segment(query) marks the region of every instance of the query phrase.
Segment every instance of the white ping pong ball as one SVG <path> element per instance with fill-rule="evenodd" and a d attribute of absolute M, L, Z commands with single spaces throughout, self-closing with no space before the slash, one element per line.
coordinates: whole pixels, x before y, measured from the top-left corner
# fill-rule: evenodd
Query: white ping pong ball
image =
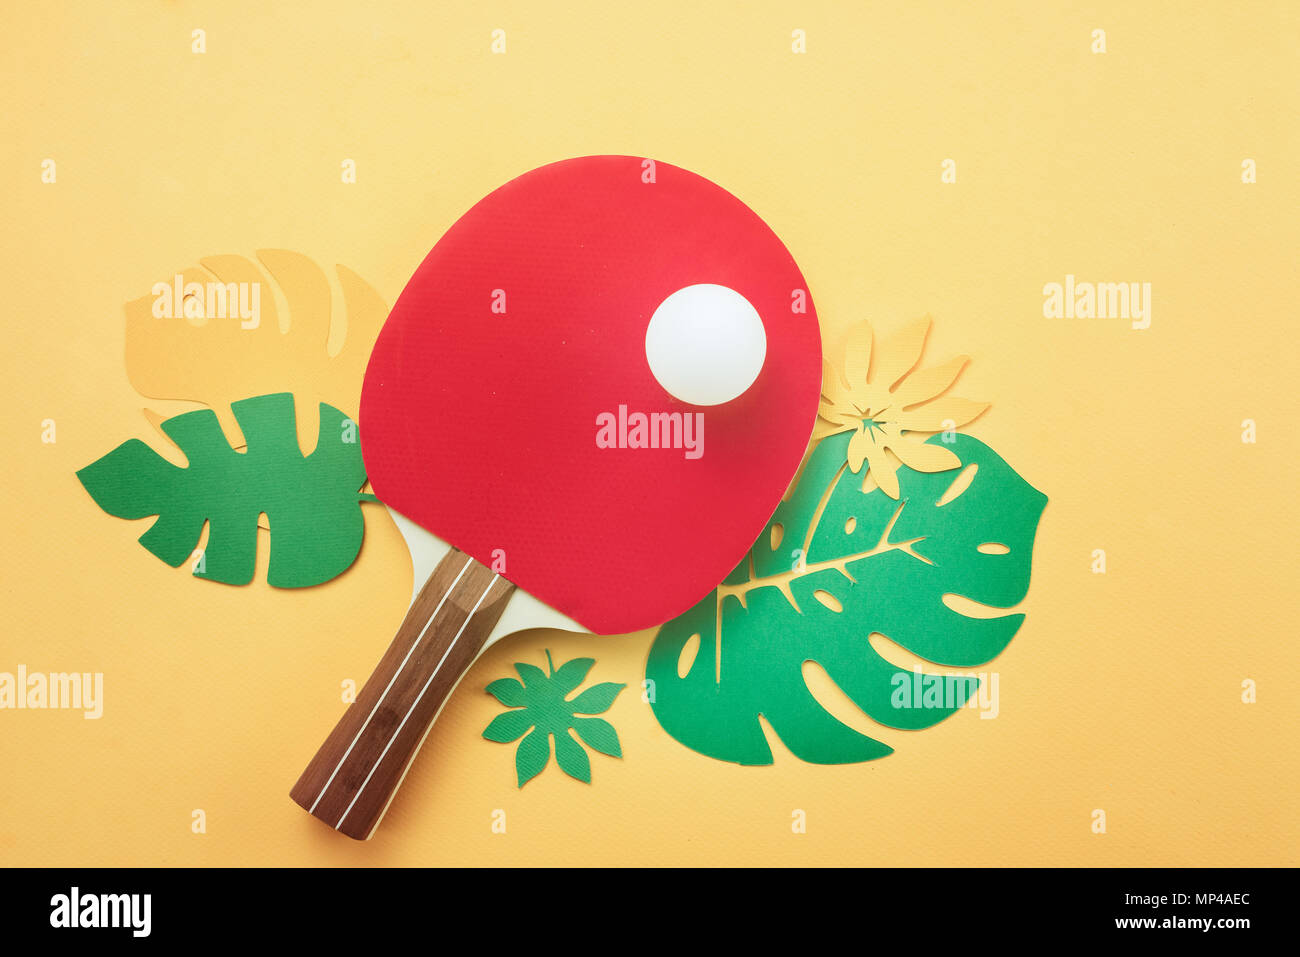
<path fill-rule="evenodd" d="M 647 327 L 645 341 L 646 358 L 658 384 L 677 399 L 693 405 L 710 406 L 727 402 L 743 394 L 754 382 L 762 368 L 766 353 L 766 337 L 762 319 L 749 301 L 731 288 L 715 284 L 695 284 L 678 289 L 662 301 L 654 312 Z"/>

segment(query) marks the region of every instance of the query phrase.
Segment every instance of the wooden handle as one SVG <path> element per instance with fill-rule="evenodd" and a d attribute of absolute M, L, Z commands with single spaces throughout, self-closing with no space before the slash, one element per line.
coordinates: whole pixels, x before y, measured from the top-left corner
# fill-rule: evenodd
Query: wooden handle
<path fill-rule="evenodd" d="M 291 790 L 291 797 L 312 815 L 352 838 L 367 840 L 377 826 L 441 707 L 483 646 L 514 591 L 514 586 L 463 552 L 452 548 L 427 580 L 373 673 Z"/>

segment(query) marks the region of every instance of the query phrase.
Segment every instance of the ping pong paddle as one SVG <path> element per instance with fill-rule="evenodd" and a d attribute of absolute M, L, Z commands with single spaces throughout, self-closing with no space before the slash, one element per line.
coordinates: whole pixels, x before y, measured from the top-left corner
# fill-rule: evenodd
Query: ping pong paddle
<path fill-rule="evenodd" d="M 821 336 L 804 279 L 785 246 L 754 212 L 725 190 L 684 169 L 627 156 L 590 156 L 553 163 L 520 176 L 486 196 L 452 226 L 415 271 L 378 336 L 365 376 L 359 415 L 363 456 L 374 492 L 392 510 L 412 552 L 416 585 L 411 607 L 378 666 L 294 786 L 292 799 L 328 825 L 358 840 L 370 838 L 446 699 L 480 652 L 502 636 L 535 627 L 616 635 L 658 625 L 689 609 L 717 585 L 747 552 L 784 493 L 807 447 L 821 386 Z"/>

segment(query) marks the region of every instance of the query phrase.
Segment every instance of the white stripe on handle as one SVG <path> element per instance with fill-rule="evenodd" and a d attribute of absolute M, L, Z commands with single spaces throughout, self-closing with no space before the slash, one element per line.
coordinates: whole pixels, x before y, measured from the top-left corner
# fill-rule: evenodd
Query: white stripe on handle
<path fill-rule="evenodd" d="M 336 830 L 340 828 L 355 805 L 409 718 L 425 694 L 453 648 L 499 578 L 499 574 L 494 574 L 492 579 L 469 613 L 431 674 L 425 683 L 420 692 L 395 730 L 346 809 L 335 826 Z"/>
<path fill-rule="evenodd" d="M 308 812 L 313 813 L 333 782 L 336 776 L 386 697 L 414 652 L 423 639 L 443 606 L 461 578 L 473 563 L 472 557 L 467 557 L 466 562 L 452 584 L 443 595 L 417 639 L 413 643 L 359 730 L 340 759 L 311 806 Z"/>

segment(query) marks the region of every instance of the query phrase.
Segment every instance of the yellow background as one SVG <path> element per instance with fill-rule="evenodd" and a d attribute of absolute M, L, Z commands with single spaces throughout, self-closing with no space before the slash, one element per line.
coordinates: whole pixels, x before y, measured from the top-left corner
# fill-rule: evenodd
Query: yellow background
<path fill-rule="evenodd" d="M 4 381 L 5 504 L 0 669 L 104 671 L 105 717 L 58 711 L 0 711 L 0 862 L 7 864 L 901 864 L 1240 865 L 1297 863 L 1295 496 L 1298 9 L 1292 4 L 1048 4 L 600 3 L 563 4 L 155 3 L 26 5 L 6 11 L 2 44 Z M 403 614 L 411 578 L 399 539 L 373 512 L 360 561 L 335 583 L 300 592 L 218 586 L 169 569 L 134 542 L 145 526 L 103 515 L 72 473 L 132 435 L 159 444 L 124 373 L 122 304 L 205 255 L 279 246 L 352 267 L 392 302 L 418 260 L 463 210 L 509 177 L 558 158 L 604 151 L 650 156 L 698 171 L 741 197 L 781 235 L 806 274 L 826 337 L 865 317 L 886 332 L 927 311 L 936 317 L 926 361 L 973 356 L 958 393 L 994 404 L 971 429 L 1051 498 L 1039 531 L 1026 624 L 999 659 L 1001 716 L 989 722 L 966 710 L 929 731 L 879 733 L 897 752 L 878 762 L 837 768 L 803 764 L 777 743 L 774 767 L 742 768 L 705 759 L 668 738 L 632 686 L 611 709 L 626 759 L 594 756 L 591 786 L 549 769 L 521 791 L 514 788 L 513 749 L 478 737 L 499 706 L 479 689 L 519 660 L 596 656 L 592 680 L 639 681 L 651 636 L 509 640 L 486 654 L 447 708 L 375 840 L 360 845 L 330 832 L 289 801 L 288 788 L 342 709 L 339 681 L 365 678 Z M 1153 324 L 1043 318 L 1041 287 L 1065 277 L 1153 283 Z M 507 30 L 507 54 L 489 53 L 490 30 Z M 1240 162 L 1257 160 L 1259 183 L 1241 184 Z M 1240 702 L 1242 679 L 1258 681 L 1258 704 Z M 1090 54 L 1092 29 L 1106 29 L 1108 53 Z M 57 184 L 40 183 L 42 159 L 57 160 Z M 193 28 L 207 30 L 207 54 L 190 53 Z M 1091 833 L 1092 809 L 1107 811 L 1108 834 Z M 357 161 L 358 183 L 339 182 L 344 158 Z M 957 161 L 957 184 L 939 182 L 944 158 Z M 1240 441 L 1244 418 L 1258 422 L 1258 444 Z M 807 31 L 807 54 L 791 53 L 792 29 Z M 191 834 L 192 809 L 207 812 L 207 834 Z M 1095 548 L 1106 549 L 1108 574 L 1089 571 Z M 807 811 L 807 834 L 791 833 L 793 809 Z M 39 441 L 45 418 L 57 421 L 57 443 Z M 507 811 L 507 834 L 489 830 L 496 808 Z"/>

